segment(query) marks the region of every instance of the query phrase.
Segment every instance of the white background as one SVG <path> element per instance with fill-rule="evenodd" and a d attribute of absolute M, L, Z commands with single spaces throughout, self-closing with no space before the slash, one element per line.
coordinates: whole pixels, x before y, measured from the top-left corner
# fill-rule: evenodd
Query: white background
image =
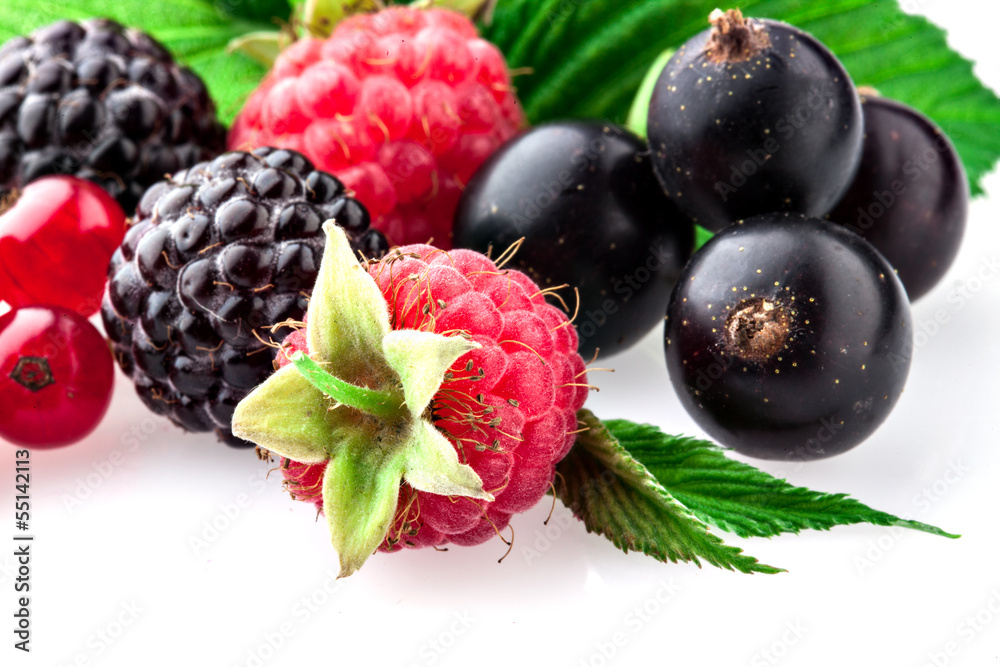
<path fill-rule="evenodd" d="M 1000 178 L 995 171 L 986 181 L 988 195 L 972 202 L 964 250 L 943 283 L 914 306 L 918 348 L 906 390 L 890 419 L 871 439 L 846 455 L 800 467 L 768 461 L 758 465 L 797 484 L 851 495 L 876 508 L 931 523 L 964 535 L 958 540 L 864 525 L 776 538 L 744 540 L 720 532 L 725 539 L 789 573 L 752 576 L 685 564 L 662 564 L 639 554 L 623 555 L 604 539 L 588 534 L 560 503 L 547 527 L 548 502 L 515 519 L 515 549 L 498 565 L 506 547 L 497 539 L 479 547 L 374 556 L 357 575 L 337 583 L 335 556 L 310 506 L 292 502 L 251 452 L 230 450 L 208 436 L 187 436 L 145 410 L 121 374 L 110 414 L 91 438 L 67 449 L 32 453 L 32 654 L 12 649 L 14 447 L 0 446 L 0 527 L 0 582 L 0 665 L 201 665 L 219 667 L 319 664 L 424 665 L 514 664 L 551 665 L 810 665 L 967 666 L 1000 665 L 1000 529 L 996 510 L 1000 475 L 998 363 L 1000 356 L 1000 281 L 994 265 L 1000 248 Z M 587 404 L 600 416 L 658 423 L 668 431 L 701 434 L 673 395 L 665 370 L 659 331 L 630 352 L 608 360 L 618 372 L 592 374 L 601 389 Z M 992 0 L 908 0 L 903 5 L 948 28 L 951 47 L 979 62 L 975 71 L 996 91 L 1000 86 Z M 930 335 L 925 325 L 941 311 L 948 320 Z M 956 299 L 960 285 L 975 293 L 970 299 Z"/>

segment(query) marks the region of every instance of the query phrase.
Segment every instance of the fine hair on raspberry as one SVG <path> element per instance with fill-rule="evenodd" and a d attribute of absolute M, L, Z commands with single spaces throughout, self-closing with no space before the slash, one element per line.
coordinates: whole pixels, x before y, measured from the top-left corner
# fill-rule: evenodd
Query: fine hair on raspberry
<path fill-rule="evenodd" d="M 567 454 L 579 430 L 576 415 L 587 395 L 586 365 L 577 351 L 577 335 L 566 313 L 545 301 L 544 293 L 525 273 L 504 269 L 481 253 L 462 249 L 447 252 L 428 245 L 410 245 L 395 249 L 382 259 L 365 263 L 387 302 L 392 329 L 411 329 L 467 337 L 481 346 L 460 356 L 445 375 L 444 381 L 430 405 L 433 423 L 453 444 L 461 461 L 472 467 L 495 499 L 491 502 L 462 496 L 452 497 L 418 491 L 402 483 L 395 519 L 380 549 L 385 551 L 451 544 L 474 546 L 502 533 L 513 514 L 526 511 L 539 502 L 553 483 L 556 464 Z M 281 466 L 286 488 L 295 499 L 312 502 L 322 511 L 323 463 L 308 465 L 284 459 Z M 285 366 L 294 352 L 308 352 L 306 329 L 299 329 L 287 336 L 279 363 Z"/>

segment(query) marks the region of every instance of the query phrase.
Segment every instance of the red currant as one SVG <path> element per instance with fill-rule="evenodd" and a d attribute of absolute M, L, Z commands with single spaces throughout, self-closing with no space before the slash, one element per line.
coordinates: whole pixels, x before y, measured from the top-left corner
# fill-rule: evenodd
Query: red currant
<path fill-rule="evenodd" d="M 0 437 L 19 445 L 46 447 L 57 447 L 78 441 L 94 430 L 106 412 L 110 403 L 114 377 L 111 353 L 103 336 L 82 316 L 66 310 L 43 307 L 29 307 L 12 311 L 0 317 Z"/>
<path fill-rule="evenodd" d="M 54 176 L 41 179 L 26 186 L 0 217 L 0 297 L 15 308 L 42 304 L 64 308 L 88 317 L 99 310 L 109 261 L 124 236 L 126 217 L 117 202 L 100 187 L 87 181 L 67 176 Z"/>

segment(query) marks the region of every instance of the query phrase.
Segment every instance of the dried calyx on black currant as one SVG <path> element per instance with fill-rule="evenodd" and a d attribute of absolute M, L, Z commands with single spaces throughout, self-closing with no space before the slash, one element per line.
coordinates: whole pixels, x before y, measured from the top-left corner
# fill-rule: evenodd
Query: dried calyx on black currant
<path fill-rule="evenodd" d="M 783 210 L 821 217 L 833 207 L 852 180 L 860 156 L 863 130 L 859 98 L 847 73 L 835 56 L 815 38 L 789 25 L 771 20 L 746 19 L 736 10 L 714 11 L 710 18 L 713 27 L 685 42 L 667 63 L 654 88 L 648 115 L 648 135 L 656 173 L 666 193 L 689 218 L 715 232 L 741 218 Z"/>
<path fill-rule="evenodd" d="M 865 136 L 861 162 L 850 188 L 827 218 L 859 233 L 885 256 L 896 270 L 912 301 L 927 293 L 944 275 L 957 255 L 964 232 L 969 198 L 968 183 L 960 158 L 945 134 L 920 112 L 903 104 L 881 97 L 873 90 L 861 89 Z"/>
<path fill-rule="evenodd" d="M 828 457 L 848 450 L 867 438 L 889 414 L 903 390 L 912 353 L 911 317 L 905 291 L 886 260 L 864 239 L 839 225 L 794 214 L 768 214 L 737 222 L 711 239 L 689 262 L 674 292 L 667 313 L 665 348 L 670 377 L 682 403 L 700 426 L 721 443 L 753 457 L 799 461 Z"/>

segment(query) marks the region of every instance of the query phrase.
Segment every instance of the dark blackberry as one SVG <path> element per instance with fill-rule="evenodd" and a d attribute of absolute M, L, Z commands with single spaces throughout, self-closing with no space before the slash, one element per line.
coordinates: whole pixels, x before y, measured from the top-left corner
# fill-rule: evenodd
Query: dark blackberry
<path fill-rule="evenodd" d="M 42 176 L 57 173 L 77 175 L 103 186 L 130 215 L 146 188 L 169 174 L 224 151 L 225 129 L 218 121 L 205 85 L 195 73 L 174 63 L 169 53 L 150 36 L 107 19 L 94 19 L 79 23 L 64 20 L 41 28 L 28 37 L 16 37 L 0 46 L 0 195 Z"/>
<path fill-rule="evenodd" d="M 389 247 L 385 237 L 370 227 L 369 213 L 355 200 L 347 196 L 340 180 L 315 169 L 305 157 L 294 151 L 263 148 L 250 153 L 230 152 L 199 164 L 151 187 L 140 200 L 133 224 L 110 262 L 108 286 L 102 306 L 102 317 L 120 366 L 132 379 L 145 405 L 189 431 L 216 431 L 220 439 L 235 446 L 247 444 L 231 435 L 230 422 L 236 404 L 272 372 L 276 350 L 268 344 L 281 343 L 289 328 L 269 329 L 275 323 L 303 319 L 325 245 L 321 224 L 331 218 L 342 221 L 354 248 L 368 257 L 381 257 Z"/>

